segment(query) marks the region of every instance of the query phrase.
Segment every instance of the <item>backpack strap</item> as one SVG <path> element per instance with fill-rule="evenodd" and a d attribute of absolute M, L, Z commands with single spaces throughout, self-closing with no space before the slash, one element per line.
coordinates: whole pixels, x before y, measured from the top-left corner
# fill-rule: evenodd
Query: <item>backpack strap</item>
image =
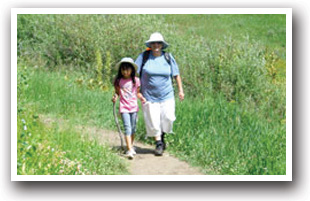
<path fill-rule="evenodd" d="M 171 59 L 170 54 L 167 52 L 163 51 L 164 55 L 165 58 L 170 67 L 171 71 L 171 80 L 173 84 L 173 77 L 172 72 Z"/>
<path fill-rule="evenodd" d="M 139 74 L 140 79 L 142 75 L 142 71 L 144 66 L 148 59 L 150 54 L 150 50 L 147 50 L 143 52 L 143 57 L 141 66 Z"/>
<path fill-rule="evenodd" d="M 171 61 L 170 54 L 164 51 L 163 51 L 165 59 L 166 59 L 167 63 L 171 66 Z"/>

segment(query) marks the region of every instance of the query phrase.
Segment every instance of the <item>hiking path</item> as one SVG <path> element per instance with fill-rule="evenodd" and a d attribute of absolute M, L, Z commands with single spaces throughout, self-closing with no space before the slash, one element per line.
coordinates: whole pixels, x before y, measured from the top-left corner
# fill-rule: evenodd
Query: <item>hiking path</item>
<path fill-rule="evenodd" d="M 134 145 L 137 153 L 132 160 L 127 159 L 124 154 L 121 154 L 121 151 L 118 151 L 119 155 L 123 158 L 129 162 L 129 171 L 130 175 L 204 175 L 197 167 L 192 167 L 187 163 L 178 159 L 170 154 L 166 150 L 162 156 L 154 156 L 154 146 L 135 141 Z M 77 130 L 83 134 L 88 134 L 92 138 L 96 138 L 100 144 L 104 144 L 110 147 L 115 150 L 120 150 L 120 142 L 119 133 L 115 131 L 107 130 L 95 127 L 77 126 Z M 51 123 L 56 121 L 52 119 L 44 116 L 43 121 L 47 124 Z M 61 124 L 66 123 L 62 120 L 56 120 Z M 125 140 L 124 145 L 125 147 Z"/>

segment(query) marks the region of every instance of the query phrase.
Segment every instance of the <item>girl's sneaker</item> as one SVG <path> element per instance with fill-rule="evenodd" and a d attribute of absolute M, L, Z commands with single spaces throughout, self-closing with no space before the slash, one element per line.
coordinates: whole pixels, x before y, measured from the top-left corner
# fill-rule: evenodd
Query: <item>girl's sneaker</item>
<path fill-rule="evenodd" d="M 133 151 L 132 150 L 128 150 L 126 153 L 126 155 L 128 158 L 129 159 L 133 159 L 134 157 Z"/>
<path fill-rule="evenodd" d="M 133 148 L 131 149 L 133 154 L 136 155 L 136 152 L 135 147 L 131 147 Z"/>

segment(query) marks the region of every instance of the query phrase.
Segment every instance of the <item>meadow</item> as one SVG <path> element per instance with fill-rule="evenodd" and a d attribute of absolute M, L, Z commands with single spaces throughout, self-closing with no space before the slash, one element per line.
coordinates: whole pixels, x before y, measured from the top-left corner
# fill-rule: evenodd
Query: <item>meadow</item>
<path fill-rule="evenodd" d="M 77 125 L 88 125 L 107 129 L 116 130 L 113 117 L 111 99 L 113 92 L 111 83 L 115 74 L 113 67 L 122 57 L 129 56 L 135 59 L 145 48 L 144 43 L 152 32 L 160 31 L 171 46 L 166 50 L 172 53 L 178 62 L 183 81 L 186 98 L 183 102 L 176 100 L 176 113 L 177 119 L 174 126 L 174 134 L 168 136 L 168 151 L 181 159 L 201 168 L 206 174 L 253 175 L 286 175 L 286 149 L 285 38 L 285 15 L 18 15 L 18 165 L 18 174 L 126 174 L 126 164 L 108 147 L 87 139 L 73 128 Z M 44 124 L 41 114 L 69 122 L 64 130 L 55 124 L 51 128 Z M 147 143 L 153 143 L 148 139 L 144 139 L 145 129 L 140 112 L 136 138 Z"/>

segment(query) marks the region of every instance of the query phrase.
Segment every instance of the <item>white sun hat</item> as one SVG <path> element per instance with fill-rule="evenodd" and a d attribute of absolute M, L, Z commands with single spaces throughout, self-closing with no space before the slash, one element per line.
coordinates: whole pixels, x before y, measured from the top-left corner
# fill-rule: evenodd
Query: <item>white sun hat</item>
<path fill-rule="evenodd" d="M 136 64 L 135 64 L 133 59 L 129 57 L 126 57 L 124 58 L 119 62 L 116 64 L 115 69 L 117 69 L 118 70 L 121 64 L 124 63 L 130 63 L 134 68 L 136 72 L 138 67 Z"/>
<path fill-rule="evenodd" d="M 163 48 L 161 49 L 164 49 L 168 47 L 170 45 L 166 42 L 165 41 L 162 35 L 163 34 L 158 33 L 160 32 L 156 32 L 152 34 L 151 35 L 149 40 L 145 42 L 145 45 L 148 47 L 150 47 L 150 44 L 153 42 L 162 42 L 163 44 Z"/>

